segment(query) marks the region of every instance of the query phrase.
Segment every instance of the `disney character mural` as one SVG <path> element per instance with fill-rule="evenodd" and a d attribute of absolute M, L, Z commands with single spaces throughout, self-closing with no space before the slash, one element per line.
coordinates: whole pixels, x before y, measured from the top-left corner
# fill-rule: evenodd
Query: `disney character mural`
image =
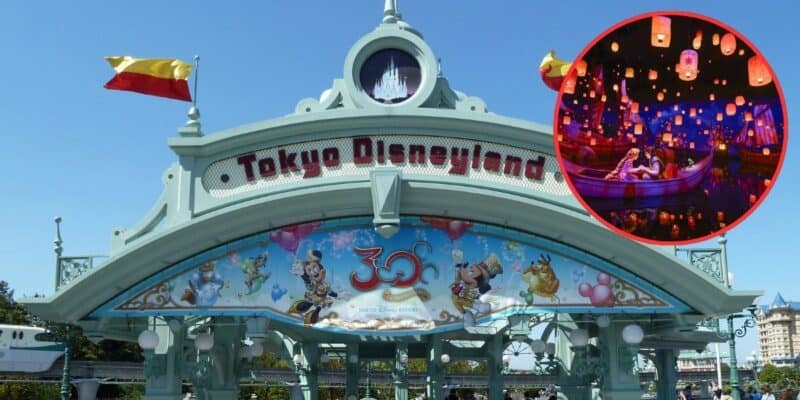
<path fill-rule="evenodd" d="M 463 260 L 463 251 L 453 249 L 452 256 L 456 269 L 455 280 L 450 286 L 452 295 L 451 296 L 452 301 L 457 310 L 462 313 L 465 328 L 474 326 L 476 316 L 491 313 L 491 305 L 480 300 L 480 296 L 486 294 L 491 288 L 489 281 L 497 275 L 502 274 L 503 270 L 500 260 L 493 252 L 483 261 L 471 265 Z"/>
<path fill-rule="evenodd" d="M 326 276 L 326 271 L 324 267 L 320 262 L 323 254 L 318 250 L 309 250 L 307 256 L 307 260 L 296 260 L 292 266 L 291 273 L 301 278 L 305 285 L 306 290 L 303 299 L 295 301 L 289 308 L 288 313 L 302 315 L 306 325 L 311 325 L 318 322 L 320 312 L 322 309 L 330 306 L 338 295 L 325 280 Z"/>
<path fill-rule="evenodd" d="M 225 288 L 229 287 L 229 283 L 223 280 L 222 275 L 216 271 L 216 261 L 214 260 L 202 264 L 198 267 L 198 271 L 194 272 L 188 281 L 188 285 L 180 299 L 190 304 L 200 307 L 208 307 L 213 306 L 221 295 L 220 291 Z"/>
<path fill-rule="evenodd" d="M 560 283 L 551 264 L 551 257 L 548 255 L 540 254 L 539 262 L 533 262 L 523 271 L 523 280 L 528 286 L 527 290 L 520 291 L 520 296 L 525 300 L 528 305 L 532 305 L 534 301 L 534 295 L 536 295 L 547 298 L 552 302 L 558 301 L 557 293 L 559 288 Z"/>
<path fill-rule="evenodd" d="M 262 272 L 261 270 L 266 268 L 266 264 L 268 260 L 268 253 L 265 251 L 254 257 L 249 258 L 241 262 L 240 267 L 243 273 L 245 274 L 244 283 L 248 290 L 246 294 L 249 295 L 258 292 L 265 281 L 268 280 L 271 275 L 269 271 Z"/>

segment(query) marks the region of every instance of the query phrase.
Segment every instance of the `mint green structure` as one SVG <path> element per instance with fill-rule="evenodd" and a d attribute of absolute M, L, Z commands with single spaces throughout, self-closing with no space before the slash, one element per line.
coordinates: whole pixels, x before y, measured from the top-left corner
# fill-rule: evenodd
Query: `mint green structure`
<path fill-rule="evenodd" d="M 733 291 L 725 285 L 719 250 L 709 250 L 704 263 L 677 258 L 672 250 L 641 244 L 611 233 L 583 210 L 562 180 L 555 160 L 551 126 L 492 114 L 482 100 L 453 89 L 421 34 L 402 19 L 393 0 L 387 0 L 381 25 L 358 40 L 346 55 L 343 74 L 317 98 L 301 99 L 292 115 L 204 134 L 196 107 L 192 107 L 188 121 L 168 143 L 178 159 L 163 173 L 164 190 L 149 213 L 134 227 L 113 229 L 109 257 L 100 264 L 92 257 L 58 257 L 56 291 L 50 298 L 24 300 L 31 313 L 45 320 L 79 325 L 92 340 L 112 339 L 136 342 L 142 330 L 156 331 L 158 344 L 145 352 L 146 400 L 180 400 L 182 383 L 191 383 L 199 399 L 238 399 L 240 380 L 250 375 L 247 338 L 257 339 L 263 350 L 293 361 L 297 380 L 292 385 L 293 398 L 317 399 L 321 359 L 336 356 L 345 361 L 346 399 L 357 398 L 366 378 L 364 363 L 377 359 L 394 363 L 395 400 L 409 400 L 408 358 L 425 359 L 428 373 L 426 392 L 431 400 L 443 399 L 448 362 L 467 359 L 485 363 L 491 384 L 485 391 L 491 400 L 502 398 L 509 342 L 530 342 L 531 328 L 546 325 L 544 338 L 556 346 L 553 352 L 538 351 L 535 370 L 552 377 L 562 399 L 635 400 L 642 394 L 635 362 L 637 353 L 653 359 L 658 368 L 658 398 L 670 398 L 676 388 L 675 359 L 680 349 L 700 349 L 720 337 L 697 323 L 743 310 L 761 293 Z M 687 308 L 682 314 L 622 314 L 608 308 L 609 324 L 601 328 L 590 313 L 552 313 L 517 315 L 457 331 L 418 335 L 349 335 L 290 325 L 258 315 L 183 315 L 113 318 L 94 317 L 92 313 L 129 288 L 179 262 L 207 250 L 270 229 L 311 221 L 370 216 L 381 236 L 391 237 L 406 214 L 472 220 L 552 239 L 603 260 L 670 294 Z M 478 179 L 452 174 L 435 174 L 400 166 L 376 166 L 366 172 L 343 166 L 341 173 L 303 179 L 286 175 L 287 183 L 255 183 L 231 189 L 210 180 L 209 173 L 219 162 L 262 149 L 375 135 L 386 137 L 410 136 L 489 143 L 511 149 L 525 149 L 547 156 L 541 183 Z M 398 49 L 415 57 L 421 73 L 420 85 L 409 99 L 392 105 L 375 101 L 360 84 L 359 73 L 367 57 L 382 49 Z M 623 340 L 623 329 L 634 322 L 644 330 L 644 337 L 633 345 Z M 569 334 L 580 327 L 588 330 L 588 344 L 575 344 Z M 213 345 L 205 350 L 200 342 L 213 330 Z"/>

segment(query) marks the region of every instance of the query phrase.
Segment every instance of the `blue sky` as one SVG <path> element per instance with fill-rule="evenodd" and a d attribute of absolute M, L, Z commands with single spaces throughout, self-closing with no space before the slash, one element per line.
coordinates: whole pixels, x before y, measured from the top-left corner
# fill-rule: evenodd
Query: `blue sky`
<path fill-rule="evenodd" d="M 379 24 L 383 1 L 242 1 L 233 6 L 219 2 L 118 2 L 111 5 L 106 2 L 6 2 L 0 3 L 0 132 L 5 148 L 0 163 L 6 183 L 0 199 L 0 253 L 5 261 L 0 274 L 21 296 L 54 291 L 53 216 L 62 216 L 65 255 L 107 254 L 112 228 L 131 226 L 146 213 L 161 191 L 161 173 L 176 158 L 165 142 L 186 119 L 187 103 L 102 89 L 113 73 L 102 56 L 174 57 L 189 60 L 195 54 L 201 54 L 199 104 L 205 133 L 290 114 L 299 99 L 317 96 L 341 75 L 345 57 L 353 42 Z M 577 55 L 594 37 L 618 21 L 651 10 L 682 10 L 698 12 L 725 22 L 747 37 L 770 62 L 786 95 L 790 127 L 798 109 L 800 47 L 796 38 L 797 6 L 793 1 L 725 2 L 656 1 L 652 2 L 495 1 L 475 2 L 400 0 L 399 8 L 406 20 L 419 29 L 442 63 L 443 71 L 455 88 L 485 100 L 491 112 L 551 124 L 556 94 L 539 82 L 537 69 L 540 58 L 552 47 L 565 60 Z M 798 146 L 790 129 L 788 153 L 780 177 L 763 205 L 729 234 L 729 258 L 737 289 L 761 289 L 768 303 L 778 290 L 788 299 L 800 300 L 800 276 L 791 250 L 800 243 L 791 228 L 800 223 L 796 208 L 800 200 Z M 756 334 L 745 337 L 740 355 L 754 349 Z"/>

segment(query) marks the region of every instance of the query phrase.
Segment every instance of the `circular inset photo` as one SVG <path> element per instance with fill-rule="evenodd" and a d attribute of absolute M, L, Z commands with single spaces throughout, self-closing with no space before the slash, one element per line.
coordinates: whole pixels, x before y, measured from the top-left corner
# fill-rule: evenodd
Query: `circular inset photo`
<path fill-rule="evenodd" d="M 573 63 L 560 88 L 554 119 L 555 148 L 563 172 L 572 191 L 591 214 L 610 228 L 628 237 L 653 244 L 684 244 L 698 242 L 726 232 L 747 217 L 763 200 L 777 177 L 786 149 L 787 131 L 786 108 L 780 87 L 767 61 L 747 39 L 722 23 L 700 15 L 678 12 L 647 14 L 629 19 L 611 28 L 590 44 Z"/>
<path fill-rule="evenodd" d="M 369 56 L 361 67 L 359 76 L 361 87 L 375 101 L 386 104 L 395 104 L 403 102 L 414 95 L 418 89 L 421 81 L 421 71 L 419 63 L 410 53 L 397 49 L 383 49 Z"/>

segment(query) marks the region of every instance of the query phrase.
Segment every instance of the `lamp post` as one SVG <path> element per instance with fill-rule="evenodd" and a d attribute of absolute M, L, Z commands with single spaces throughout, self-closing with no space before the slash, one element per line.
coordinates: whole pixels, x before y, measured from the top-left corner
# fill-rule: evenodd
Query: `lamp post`
<path fill-rule="evenodd" d="M 71 332 L 73 328 L 68 323 L 65 327 L 65 333 L 64 340 L 65 344 L 64 353 L 64 360 L 62 372 L 62 379 L 60 392 L 62 400 L 69 400 L 71 395 L 70 374 L 70 365 L 71 353 L 70 346 L 72 338 Z"/>
<path fill-rule="evenodd" d="M 739 377 L 739 373 L 737 365 L 735 341 L 736 337 L 744 337 L 747 333 L 747 328 L 752 328 L 756 326 L 755 314 L 756 308 L 755 306 L 748 307 L 749 314 L 740 313 L 730 314 L 727 318 L 728 326 L 729 356 L 730 378 L 732 390 L 732 396 L 734 400 L 741 400 L 739 390 L 740 386 Z M 735 330 L 732 322 L 736 319 L 744 319 L 742 326 Z"/>

